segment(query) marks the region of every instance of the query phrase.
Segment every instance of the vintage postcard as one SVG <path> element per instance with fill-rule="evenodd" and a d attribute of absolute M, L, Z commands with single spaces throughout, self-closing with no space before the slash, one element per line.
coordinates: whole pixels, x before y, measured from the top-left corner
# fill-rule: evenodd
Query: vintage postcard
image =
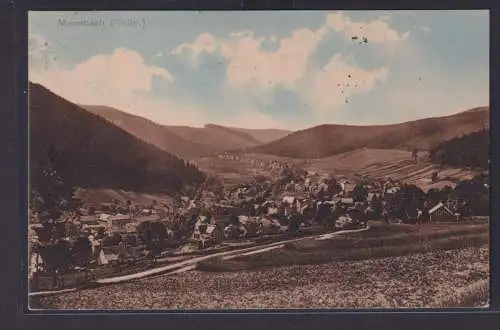
<path fill-rule="evenodd" d="M 67 310 L 290 309 L 487 307 L 489 300 L 489 11 L 161 11 L 87 12 L 29 12 L 30 203 L 29 208 L 29 297 L 31 309 Z"/>

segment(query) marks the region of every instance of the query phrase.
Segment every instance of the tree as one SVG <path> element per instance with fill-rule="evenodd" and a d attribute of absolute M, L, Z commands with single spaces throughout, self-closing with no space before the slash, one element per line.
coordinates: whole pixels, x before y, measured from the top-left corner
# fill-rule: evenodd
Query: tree
<path fill-rule="evenodd" d="M 114 233 L 110 236 L 105 236 L 102 240 L 102 246 L 105 247 L 114 246 L 118 246 L 121 241 L 122 243 L 122 238 L 120 234 L 116 233 Z"/>
<path fill-rule="evenodd" d="M 254 181 L 257 183 L 264 183 L 266 181 L 266 177 L 263 175 L 257 175 L 254 177 Z"/>
<path fill-rule="evenodd" d="M 96 210 L 95 211 L 95 207 L 90 206 L 87 211 L 88 215 L 94 215 Z"/>
<path fill-rule="evenodd" d="M 84 236 L 80 236 L 73 244 L 71 251 L 73 260 L 75 265 L 81 267 L 85 269 L 85 281 L 89 280 L 88 279 L 88 265 L 90 261 L 92 254 L 92 247 L 88 237 Z"/>
<path fill-rule="evenodd" d="M 129 234 L 125 236 L 124 241 L 125 245 L 128 246 L 133 246 L 137 245 L 137 236 L 132 234 Z"/>
<path fill-rule="evenodd" d="M 431 182 L 437 182 L 438 180 L 438 172 L 436 171 L 435 170 L 432 174 L 431 180 L 433 181 Z"/>
<path fill-rule="evenodd" d="M 464 135 L 441 143 L 435 146 L 430 152 L 430 160 L 434 163 L 457 167 L 469 167 L 487 170 L 489 166 L 489 145 L 490 138 L 488 129 L 484 129 L 484 130 Z"/>
<path fill-rule="evenodd" d="M 72 220 L 69 220 L 64 223 L 65 229 L 64 227 L 65 232 L 65 236 L 72 237 L 76 236 L 78 232 L 78 230 L 75 224 Z"/>
<path fill-rule="evenodd" d="M 105 236 L 106 231 L 104 227 L 98 227 L 96 230 L 96 238 L 99 239 L 104 238 Z"/>
<path fill-rule="evenodd" d="M 484 175 L 479 175 L 469 180 L 464 180 L 458 183 L 456 187 L 454 192 L 457 198 L 467 201 L 467 206 L 470 210 L 470 214 L 475 215 L 481 216 L 485 216 L 489 215 L 489 202 L 490 198 L 489 191 L 489 180 L 488 176 Z"/>
<path fill-rule="evenodd" d="M 368 194 L 368 190 L 361 182 L 354 187 L 352 194 L 354 202 L 362 202 L 366 201 Z"/>
<path fill-rule="evenodd" d="M 229 220 L 231 225 L 236 226 L 240 226 L 240 224 L 241 224 L 238 216 L 234 214 L 231 214 L 230 216 L 230 220 Z"/>
<path fill-rule="evenodd" d="M 413 147 L 412 154 L 412 158 L 414 162 L 415 160 L 415 163 L 418 159 L 418 149 L 414 148 Z"/>
<path fill-rule="evenodd" d="M 342 187 L 338 181 L 335 178 L 331 178 L 327 180 L 326 183 L 328 185 L 328 189 L 327 190 L 328 194 L 332 195 L 332 196 L 336 195 L 342 191 Z"/>
<path fill-rule="evenodd" d="M 64 225 L 60 225 L 61 218 L 64 213 L 77 210 L 81 203 L 75 196 L 76 187 L 73 183 L 72 176 L 68 169 L 68 165 L 63 153 L 59 152 L 52 145 L 47 152 L 44 159 L 35 168 L 31 182 L 33 182 L 30 199 L 30 209 L 37 217 L 41 224 L 45 227 L 41 236 L 41 241 L 46 242 L 50 240 L 55 240 L 64 235 Z"/>
<path fill-rule="evenodd" d="M 404 221 L 412 220 L 413 219 L 417 219 L 419 209 L 422 210 L 424 206 L 426 195 L 418 186 L 414 185 L 404 185 L 399 189 L 393 197 L 390 202 L 389 208 L 391 215 L 399 218 Z"/>
<path fill-rule="evenodd" d="M 300 214 L 296 213 L 294 214 L 292 214 L 289 218 L 288 227 L 288 231 L 293 232 L 298 232 L 300 227 L 300 225 L 302 222 L 302 218 Z"/>
<path fill-rule="evenodd" d="M 40 254 L 42 259 L 45 263 L 45 267 L 52 275 L 52 287 L 60 287 L 64 285 L 64 272 L 69 269 L 72 264 L 72 259 L 70 245 L 67 241 L 60 239 L 55 242 L 50 242 L 45 244 L 40 247 Z"/>
<path fill-rule="evenodd" d="M 154 262 L 155 259 L 161 252 L 163 248 L 165 241 L 168 236 L 167 230 L 164 224 L 160 222 L 152 222 L 146 221 L 139 224 L 137 230 L 139 237 L 145 246 L 146 250 L 150 251 L 152 254 Z"/>
<path fill-rule="evenodd" d="M 379 219 L 382 217 L 383 207 L 382 199 L 378 196 L 374 196 L 374 197 L 371 202 L 370 205 L 372 209 L 372 213 L 370 216 L 371 219 Z"/>
<path fill-rule="evenodd" d="M 37 229 L 37 233 L 41 244 L 40 249 L 40 253 L 53 277 L 53 286 L 57 286 L 58 274 L 61 282 L 64 280 L 63 274 L 71 265 L 71 259 L 69 243 L 59 238 L 66 236 L 66 227 L 64 221 L 63 215 L 72 212 L 77 211 L 81 204 L 81 201 L 75 198 L 76 186 L 68 157 L 51 145 L 40 162 L 33 165 L 31 169 L 31 178 L 30 211 L 35 214 L 42 227 Z"/>

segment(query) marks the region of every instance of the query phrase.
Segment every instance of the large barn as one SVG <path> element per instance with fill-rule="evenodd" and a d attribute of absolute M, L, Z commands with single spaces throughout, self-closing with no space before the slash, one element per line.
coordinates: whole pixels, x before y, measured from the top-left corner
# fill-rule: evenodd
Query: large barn
<path fill-rule="evenodd" d="M 455 213 L 442 203 L 438 203 L 438 204 L 429 210 L 429 221 L 432 222 L 451 222 L 458 221 L 459 217 L 459 215 Z"/>

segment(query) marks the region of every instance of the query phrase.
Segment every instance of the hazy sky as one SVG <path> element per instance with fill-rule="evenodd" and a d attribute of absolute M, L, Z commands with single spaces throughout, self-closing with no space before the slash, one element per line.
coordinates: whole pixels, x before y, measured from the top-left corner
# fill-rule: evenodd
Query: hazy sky
<path fill-rule="evenodd" d="M 403 11 L 327 12 L 321 11 L 215 12 L 32 12 L 29 16 L 29 79 L 38 82 L 74 103 L 107 105 L 165 124 L 200 126 L 211 123 L 253 128 L 279 128 L 298 129 L 326 123 L 371 124 L 392 123 L 432 116 L 446 115 L 489 103 L 489 15 L 487 11 Z"/>

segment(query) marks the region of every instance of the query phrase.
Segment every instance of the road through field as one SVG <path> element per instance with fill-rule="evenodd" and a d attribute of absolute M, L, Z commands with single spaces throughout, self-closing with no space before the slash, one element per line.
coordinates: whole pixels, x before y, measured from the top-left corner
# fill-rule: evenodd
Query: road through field
<path fill-rule="evenodd" d="M 114 277 L 98 279 L 92 283 L 99 285 L 119 283 L 156 275 L 159 276 L 163 276 L 180 273 L 192 270 L 196 267 L 197 263 L 201 261 L 216 257 L 223 257 L 224 260 L 232 259 L 241 256 L 261 253 L 275 249 L 281 248 L 287 243 L 295 242 L 306 239 L 327 239 L 340 234 L 368 230 L 369 226 L 360 230 L 348 230 L 325 234 L 303 237 L 282 241 L 265 244 L 237 250 L 219 252 L 203 256 L 192 258 L 161 267 L 156 268 L 132 274 Z M 78 290 L 77 288 L 56 291 L 35 292 L 29 293 L 29 296 L 41 296 L 66 293 Z"/>

